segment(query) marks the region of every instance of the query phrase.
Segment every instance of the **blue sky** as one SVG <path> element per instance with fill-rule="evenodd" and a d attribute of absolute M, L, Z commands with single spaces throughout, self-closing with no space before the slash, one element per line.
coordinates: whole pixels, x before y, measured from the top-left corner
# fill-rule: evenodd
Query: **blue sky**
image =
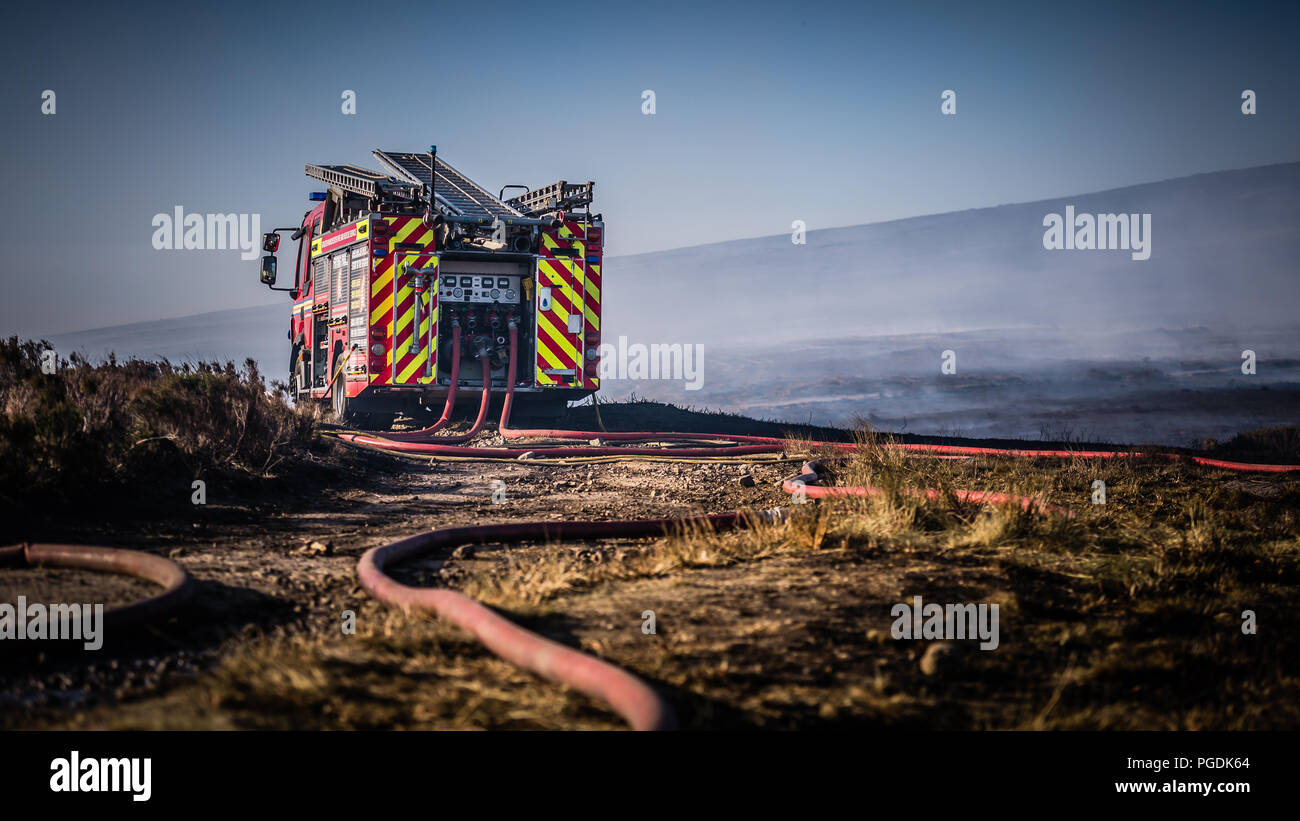
<path fill-rule="evenodd" d="M 154 251 L 151 218 L 180 204 L 187 212 L 260 212 L 264 226 L 297 224 L 314 184 L 301 173 L 304 162 L 373 164 L 370 149 L 421 150 L 435 142 L 446 159 L 487 187 L 594 179 L 612 256 L 786 232 L 795 218 L 816 229 L 1080 193 L 1203 172 L 1295 161 L 1300 130 L 1300 17 L 1295 4 L 654 3 L 254 4 L 229 2 L 20 9 L 10 13 L 4 32 L 0 85 L 9 115 L 2 133 L 6 224 L 28 226 L 5 256 L 0 332 L 28 336 L 251 305 L 281 299 L 256 283 L 255 265 L 232 251 Z M 1239 94 L 1248 87 L 1258 93 L 1258 115 L 1241 116 Z M 957 91 L 957 116 L 940 115 L 942 90 Z M 57 114 L 40 114 L 42 90 L 57 93 Z M 357 92 L 357 115 L 340 113 L 345 88 Z M 640 113 L 644 89 L 656 91 L 657 113 Z"/>

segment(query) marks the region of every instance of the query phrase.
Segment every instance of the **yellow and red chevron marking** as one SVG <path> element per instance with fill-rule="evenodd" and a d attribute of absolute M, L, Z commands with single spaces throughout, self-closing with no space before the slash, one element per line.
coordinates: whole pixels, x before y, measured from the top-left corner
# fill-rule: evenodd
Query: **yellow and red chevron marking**
<path fill-rule="evenodd" d="M 600 323 L 600 267 L 598 263 L 585 262 L 581 260 L 559 258 L 545 263 L 564 266 L 573 292 L 579 298 L 573 302 L 574 311 L 582 314 L 582 333 L 574 335 L 579 358 L 582 388 L 598 389 L 598 379 L 587 377 L 585 373 L 586 351 L 589 347 L 598 351 L 598 343 L 588 341 L 599 339 Z"/>
<path fill-rule="evenodd" d="M 553 232 L 542 233 L 540 247 L 544 262 L 562 265 L 566 270 L 572 290 L 580 298 L 572 304 L 579 306 L 583 319 L 581 334 L 575 336 L 581 387 L 594 390 L 600 386 L 598 378 L 586 376 L 585 369 L 588 340 L 598 340 L 600 329 L 601 283 L 600 241 L 590 242 L 585 239 L 589 226 L 581 222 L 566 221 Z M 598 351 L 597 343 L 593 341 L 591 347 Z"/>
<path fill-rule="evenodd" d="M 588 262 L 585 267 L 584 297 L 584 352 L 588 347 L 597 353 L 599 349 L 601 301 L 600 303 L 601 267 L 600 262 Z M 592 390 L 599 389 L 599 377 L 587 375 L 584 366 L 583 373 L 583 387 Z M 596 362 L 596 359 L 584 359 L 584 365 L 591 362 Z"/>
<path fill-rule="evenodd" d="M 576 221 L 568 220 L 561 223 L 561 225 L 558 229 L 559 234 L 563 237 L 572 238 L 582 238 L 586 236 L 588 227 L 586 223 Z"/>
<path fill-rule="evenodd" d="M 581 334 L 568 332 L 570 315 L 581 315 L 584 308 L 581 288 L 575 289 L 571 262 L 566 259 L 544 257 L 537 261 L 537 282 L 536 385 L 544 387 L 579 385 L 581 369 Z M 549 288 L 549 307 L 543 307 L 543 288 Z M 571 373 L 548 373 L 548 371 L 570 371 Z"/>
<path fill-rule="evenodd" d="M 564 222 L 558 228 L 542 232 L 539 252 L 543 257 L 552 258 L 580 258 L 586 254 L 586 242 L 583 238 L 585 234 L 584 226 L 578 223 Z"/>
<path fill-rule="evenodd" d="M 375 262 L 371 281 L 370 328 L 383 330 L 385 351 L 383 369 L 370 374 L 371 384 L 418 384 L 430 382 L 433 378 L 424 376 L 429 357 L 433 357 L 436 367 L 436 352 L 423 342 L 427 339 L 432 321 L 433 335 L 436 340 L 436 286 L 431 282 L 421 301 L 421 352 L 412 355 L 409 350 L 413 327 L 414 290 L 406 270 L 411 267 L 419 268 L 436 267 L 437 259 L 433 254 L 404 251 L 399 253 L 395 250 L 397 243 L 417 243 L 432 252 L 434 248 L 434 232 L 419 217 L 384 217 L 390 228 L 385 236 L 375 236 L 374 245 L 387 249 L 387 254 Z M 396 319 L 394 323 L 394 300 L 397 306 Z"/>

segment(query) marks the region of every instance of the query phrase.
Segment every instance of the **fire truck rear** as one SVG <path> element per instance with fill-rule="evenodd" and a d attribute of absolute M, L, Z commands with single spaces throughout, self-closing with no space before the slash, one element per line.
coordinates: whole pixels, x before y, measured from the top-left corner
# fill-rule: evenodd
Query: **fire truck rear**
<path fill-rule="evenodd" d="M 538 189 L 507 185 L 496 197 L 445 163 L 431 146 L 429 153 L 372 152 L 387 174 L 349 165 L 306 165 L 306 175 L 329 185 L 297 229 L 277 229 L 263 237 L 262 282 L 291 294 L 289 382 L 298 401 L 329 401 L 338 420 L 356 426 L 388 428 L 399 412 L 415 416 L 442 405 L 457 373 L 457 391 L 504 390 L 509 356 L 506 330 L 512 321 L 519 328 L 519 361 L 535 363 L 517 374 L 516 400 L 541 412 L 559 413 L 569 402 L 594 393 L 598 387 L 603 222 L 590 211 L 594 183 L 558 182 Z M 275 287 L 280 232 L 291 232 L 298 245 L 291 287 Z M 522 188 L 526 192 L 506 201 L 504 191 Z"/>

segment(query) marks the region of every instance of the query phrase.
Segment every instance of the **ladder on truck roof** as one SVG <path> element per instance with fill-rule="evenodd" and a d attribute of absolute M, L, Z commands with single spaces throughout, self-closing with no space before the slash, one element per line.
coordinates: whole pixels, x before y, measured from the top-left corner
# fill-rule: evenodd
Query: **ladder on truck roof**
<path fill-rule="evenodd" d="M 394 196 L 411 201 L 420 195 L 421 185 L 352 165 L 323 165 L 307 164 L 305 170 L 307 176 L 327 183 L 341 190 L 375 200 L 388 200 Z"/>
<path fill-rule="evenodd" d="M 589 181 L 584 184 L 569 183 L 563 179 L 555 183 L 532 190 L 507 201 L 507 205 L 514 207 L 529 215 L 537 215 L 556 210 L 572 211 L 579 207 L 588 205 L 592 202 L 594 182 Z"/>
<path fill-rule="evenodd" d="M 501 217 L 523 217 L 522 213 L 499 199 L 454 169 L 438 157 L 436 161 L 437 172 L 434 190 L 440 205 L 449 206 L 455 215 L 485 218 L 491 220 Z M 413 184 L 425 185 L 430 182 L 430 167 L 428 154 L 374 150 L 372 155 L 396 176 Z"/>

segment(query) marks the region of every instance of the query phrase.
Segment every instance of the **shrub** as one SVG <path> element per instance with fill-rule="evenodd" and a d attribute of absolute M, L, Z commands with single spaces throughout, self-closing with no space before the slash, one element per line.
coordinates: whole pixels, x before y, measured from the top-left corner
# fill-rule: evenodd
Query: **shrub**
<path fill-rule="evenodd" d="M 43 373 L 40 363 L 49 343 L 10 339 L 0 342 L 0 497 L 11 503 L 36 496 L 74 499 L 97 487 L 122 486 L 186 474 L 194 479 L 212 472 L 250 476 L 269 476 L 285 458 L 307 450 L 316 424 L 312 413 L 289 405 L 282 388 L 270 393 L 251 358 L 240 370 L 230 363 L 173 364 L 165 360 L 130 360 L 120 363 L 111 354 L 106 362 L 94 365 L 75 353 L 52 374 Z"/>

